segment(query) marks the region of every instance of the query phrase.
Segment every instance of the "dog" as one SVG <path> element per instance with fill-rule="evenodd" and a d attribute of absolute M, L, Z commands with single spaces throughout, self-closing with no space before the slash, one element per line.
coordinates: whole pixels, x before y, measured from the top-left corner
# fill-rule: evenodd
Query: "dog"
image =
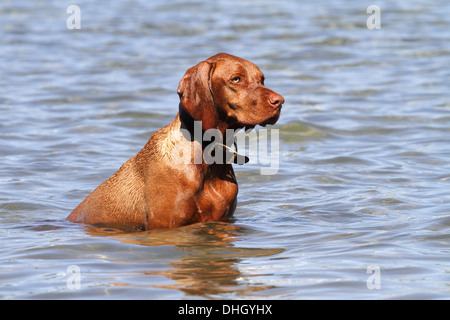
<path fill-rule="evenodd" d="M 284 100 L 283 96 L 264 86 L 264 75 L 256 65 L 249 61 L 226 53 L 219 53 L 188 69 L 180 81 L 177 93 L 180 99 L 179 112 L 173 121 L 153 134 L 145 146 L 134 156 L 122 165 L 118 171 L 101 184 L 76 207 L 66 219 L 72 222 L 95 225 L 128 226 L 139 230 L 170 229 L 199 222 L 226 221 L 233 215 L 237 202 L 238 186 L 231 162 L 247 162 L 226 144 L 218 143 L 214 144 L 194 136 L 194 130 L 199 131 L 204 134 L 213 130 L 214 135 L 230 141 L 229 133 L 243 128 L 252 129 L 257 125 L 274 125 L 278 120 Z M 207 161 L 205 152 L 208 148 L 210 156 L 227 158 L 227 161 Z"/>

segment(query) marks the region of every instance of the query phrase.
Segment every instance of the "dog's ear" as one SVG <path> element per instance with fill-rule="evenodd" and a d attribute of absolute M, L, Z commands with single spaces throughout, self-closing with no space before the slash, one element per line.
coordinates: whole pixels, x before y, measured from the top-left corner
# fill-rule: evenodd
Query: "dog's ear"
<path fill-rule="evenodd" d="M 203 61 L 188 70 L 181 80 L 177 92 L 180 98 L 180 103 L 187 113 L 195 120 L 202 121 L 202 127 L 205 131 L 212 128 L 216 128 L 218 124 L 218 114 L 214 102 L 214 100 L 210 84 L 210 77 L 213 66 L 211 62 Z"/>

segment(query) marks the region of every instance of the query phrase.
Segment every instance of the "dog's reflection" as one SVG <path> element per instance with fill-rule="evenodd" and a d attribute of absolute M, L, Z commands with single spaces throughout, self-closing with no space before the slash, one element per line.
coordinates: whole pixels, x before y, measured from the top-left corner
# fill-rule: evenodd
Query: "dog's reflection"
<path fill-rule="evenodd" d="M 144 272 L 145 275 L 162 275 L 175 281 L 169 285 L 157 285 L 147 284 L 154 287 L 180 290 L 189 296 L 196 296 L 208 298 L 213 298 L 218 295 L 223 296 L 229 294 L 236 296 L 240 294 L 247 294 L 251 291 L 257 291 L 272 288 L 272 286 L 252 285 L 246 280 L 249 276 L 241 274 L 239 263 L 245 258 L 274 255 L 283 251 L 282 249 L 267 249 L 238 247 L 237 243 L 250 229 L 231 223 L 215 222 L 213 223 L 201 223 L 170 230 L 157 230 L 141 232 L 130 232 L 126 230 L 109 227 L 95 226 L 87 226 L 87 232 L 93 236 L 108 236 L 124 243 L 146 246 L 172 246 L 175 250 L 185 252 L 182 256 L 173 261 L 166 261 L 173 267 L 162 270 L 149 270 Z M 127 285 L 118 283 L 117 285 Z"/>

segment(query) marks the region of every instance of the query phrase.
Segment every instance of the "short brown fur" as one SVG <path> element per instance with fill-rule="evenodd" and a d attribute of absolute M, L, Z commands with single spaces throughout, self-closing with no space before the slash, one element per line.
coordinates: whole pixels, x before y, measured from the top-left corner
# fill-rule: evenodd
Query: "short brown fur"
<path fill-rule="evenodd" d="M 198 222 L 223 221 L 230 217 L 235 210 L 238 187 L 234 172 L 231 164 L 209 164 L 204 161 L 197 164 L 194 160 L 202 150 L 201 142 L 185 138 L 181 131 L 187 127 L 180 111 L 172 122 L 152 135 L 147 144 L 112 176 L 98 187 L 72 211 L 67 220 L 78 223 L 129 226 L 147 230 L 158 228 L 174 228 Z M 180 110 L 185 110 L 192 119 L 202 121 L 203 130 L 217 128 L 223 135 L 227 129 L 237 129 L 259 125 L 274 124 L 278 119 L 285 98 L 264 86 L 264 76 L 257 66 L 246 60 L 224 53 L 220 53 L 189 69 L 180 81 L 178 92 L 180 99 Z M 184 161 L 175 158 L 185 156 Z"/>

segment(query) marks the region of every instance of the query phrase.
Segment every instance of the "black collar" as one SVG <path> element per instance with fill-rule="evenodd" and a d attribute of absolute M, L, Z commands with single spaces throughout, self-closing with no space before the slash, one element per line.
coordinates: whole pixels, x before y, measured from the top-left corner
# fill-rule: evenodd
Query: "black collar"
<path fill-rule="evenodd" d="M 226 141 L 228 143 L 233 143 L 236 149 L 236 151 L 233 150 L 232 147 L 222 143 L 224 141 L 202 141 L 198 141 L 201 143 L 203 151 L 210 150 L 216 150 L 216 148 L 220 148 L 223 150 L 225 162 L 229 164 L 232 163 L 239 164 L 241 165 L 246 163 L 250 160 L 247 156 L 239 155 L 237 151 L 237 145 L 233 137 L 232 141 L 230 136 Z M 187 112 L 180 103 L 179 106 L 179 116 L 181 121 L 185 128 L 189 131 L 192 142 L 196 138 L 194 133 L 200 132 L 197 130 L 201 130 L 201 138 L 203 138 L 205 132 L 201 126 L 201 122 L 197 121 L 187 113 Z"/>
<path fill-rule="evenodd" d="M 180 103 L 179 106 L 179 116 L 182 123 L 189 132 L 190 132 L 192 138 L 193 136 L 194 138 L 194 126 L 196 125 L 201 127 L 201 123 L 197 122 L 196 124 L 195 121 L 187 112 Z M 202 136 L 204 132 L 202 128 Z"/>

